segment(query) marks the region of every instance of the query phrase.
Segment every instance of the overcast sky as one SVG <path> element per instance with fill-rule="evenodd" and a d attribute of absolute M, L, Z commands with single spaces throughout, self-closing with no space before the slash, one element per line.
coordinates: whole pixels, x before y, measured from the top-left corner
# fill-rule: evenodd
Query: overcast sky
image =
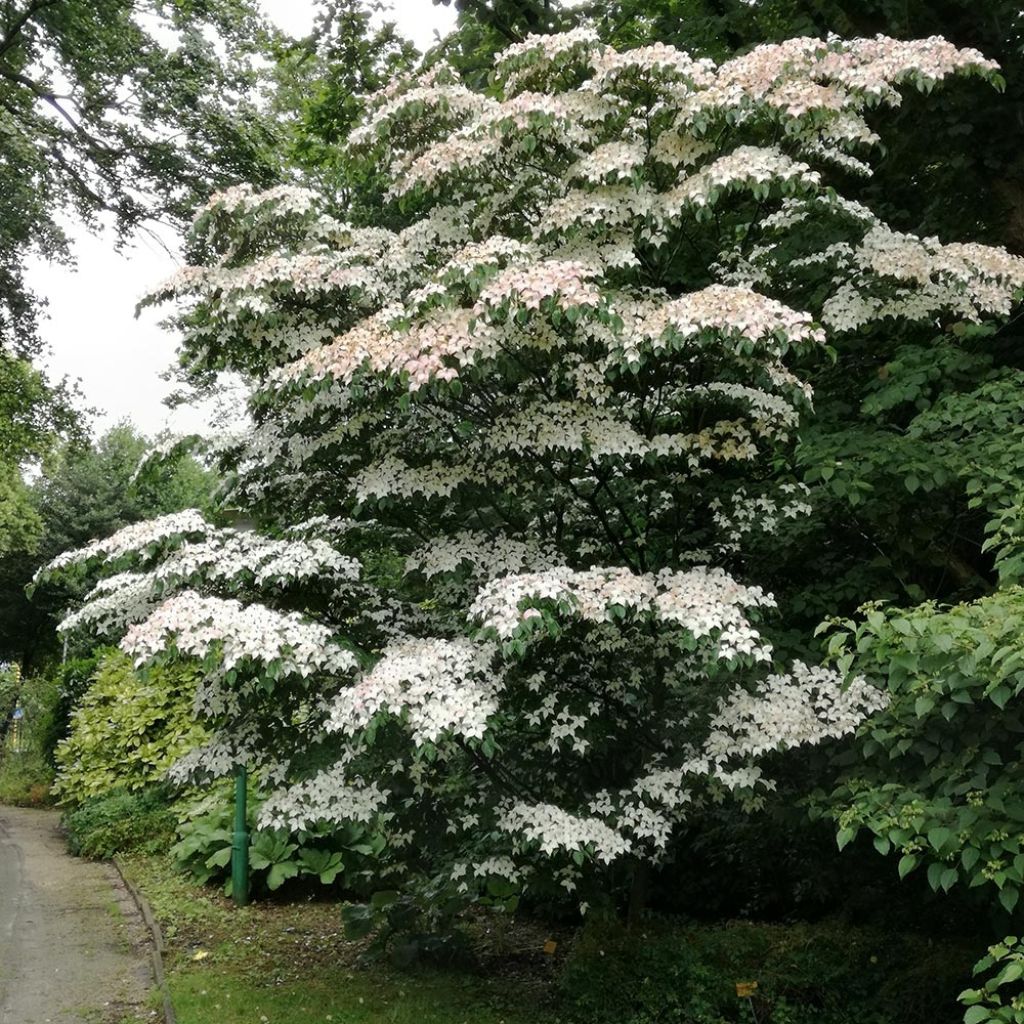
<path fill-rule="evenodd" d="M 161 314 L 149 309 L 135 320 L 134 307 L 141 294 L 170 275 L 176 267 L 175 260 L 154 241 L 144 237 L 122 254 L 115 253 L 111 238 L 73 230 L 78 267 L 74 272 L 36 260 L 30 263 L 29 278 L 33 289 L 49 301 L 49 317 L 42 329 L 52 351 L 46 365 L 54 376 L 78 378 L 87 403 L 99 411 L 95 426 L 98 431 L 126 417 L 151 437 L 165 427 L 177 430 L 196 425 L 193 417 L 179 411 L 171 421 L 161 401 L 171 388 L 159 376 L 174 360 L 175 339 L 157 325 Z M 446 32 L 455 20 L 452 8 L 434 6 L 430 0 L 391 0 L 399 30 L 423 49 L 432 44 L 435 31 Z M 298 36 L 306 33 L 312 24 L 313 0 L 261 0 L 266 12 L 282 29 Z"/>

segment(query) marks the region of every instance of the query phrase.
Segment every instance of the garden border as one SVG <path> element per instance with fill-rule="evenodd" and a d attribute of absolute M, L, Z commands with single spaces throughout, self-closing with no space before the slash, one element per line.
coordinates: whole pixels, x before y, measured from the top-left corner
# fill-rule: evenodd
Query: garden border
<path fill-rule="evenodd" d="M 159 925 L 146 898 L 141 892 L 127 877 L 117 857 L 110 861 L 139 910 L 150 934 L 151 940 L 150 955 L 156 984 L 161 994 L 165 1024 L 178 1024 L 166 980 L 163 963 L 164 939 Z"/>

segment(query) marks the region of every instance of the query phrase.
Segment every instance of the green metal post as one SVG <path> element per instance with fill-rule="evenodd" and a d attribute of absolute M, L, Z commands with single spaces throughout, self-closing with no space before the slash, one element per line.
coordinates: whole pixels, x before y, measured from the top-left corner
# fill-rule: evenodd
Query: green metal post
<path fill-rule="evenodd" d="M 238 769 L 236 776 L 235 797 L 235 819 L 232 840 L 232 898 L 237 906 L 246 906 L 249 901 L 249 836 L 246 828 L 247 770 L 243 767 Z"/>

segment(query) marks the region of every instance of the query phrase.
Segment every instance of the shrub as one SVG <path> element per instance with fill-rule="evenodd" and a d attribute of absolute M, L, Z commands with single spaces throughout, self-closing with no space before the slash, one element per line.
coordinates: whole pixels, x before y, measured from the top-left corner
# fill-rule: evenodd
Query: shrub
<path fill-rule="evenodd" d="M 129 792 L 123 789 L 85 800 L 78 808 L 65 814 L 64 823 L 68 833 L 68 846 L 73 854 L 92 858 L 108 858 L 117 854 L 140 853 L 153 854 L 164 851 L 173 840 L 176 816 L 168 801 L 168 791 L 161 787 L 154 787 L 138 792 Z"/>
<path fill-rule="evenodd" d="M 32 748 L 24 751 L 8 751 L 0 760 L 0 804 L 19 806 L 41 806 L 49 804 L 51 795 L 52 771 L 47 763 Z"/>
<path fill-rule="evenodd" d="M 3 663 L 0 666 L 0 746 L 1 748 L 11 725 L 12 717 L 18 702 L 21 686 L 21 680 L 20 665 Z"/>
<path fill-rule="evenodd" d="M 49 728 L 57 698 L 57 686 L 47 676 L 20 680 L 16 671 L 7 673 L 6 711 L 0 707 L 0 803 L 24 806 L 40 806 L 50 802 L 53 771 L 43 753 L 44 738 Z M 17 723 L 17 731 L 5 732 L 3 726 L 13 726 L 12 716 L 15 706 L 21 706 L 24 715 Z M 4 700 L 4 674 L 0 673 L 0 705 Z"/>
<path fill-rule="evenodd" d="M 919 935 L 853 928 L 839 923 L 784 925 L 733 923 L 715 927 L 683 928 L 661 920 L 650 920 L 632 932 L 609 922 L 593 921 L 580 934 L 558 980 L 563 1016 L 574 1024 L 728 1024 L 755 1020 L 762 1024 L 951 1024 L 957 1019 L 953 1000 L 974 959 L 969 945 L 933 944 Z M 757 982 L 750 996 L 738 995 L 737 984 Z"/>
<path fill-rule="evenodd" d="M 200 743 L 205 731 L 193 720 L 192 703 L 200 673 L 191 667 L 157 668 L 141 676 L 125 655 L 112 651 L 101 660 L 90 687 L 71 717 L 71 734 L 57 745 L 56 756 L 58 771 L 54 791 L 64 803 L 77 803 L 115 789 L 138 790 L 161 781 L 170 764 Z"/>
<path fill-rule="evenodd" d="M 57 691 L 52 711 L 40 733 L 40 751 L 45 760 L 56 769 L 56 751 L 58 744 L 69 736 L 72 724 L 72 714 L 77 708 L 88 690 L 101 659 L 113 652 L 111 648 L 99 648 L 88 656 L 70 659 L 54 669 L 52 675 Z"/>
<path fill-rule="evenodd" d="M 959 999 L 967 1008 L 964 1014 L 964 1024 L 1024 1024 L 1024 993 L 1021 989 L 1021 982 L 1024 977 L 1024 943 L 1014 936 L 1008 936 L 1001 942 L 990 946 L 986 955 L 975 965 L 973 973 L 977 976 L 989 973 L 989 977 L 977 988 L 968 989 L 961 993 Z"/>
<path fill-rule="evenodd" d="M 838 841 L 841 848 L 865 828 L 879 853 L 895 858 L 900 879 L 921 867 L 933 891 L 981 887 L 1009 913 L 1017 908 L 1024 885 L 1024 808 L 1021 752 L 1024 735 L 1020 701 L 1024 688 L 1024 588 L 1016 585 L 1002 588 L 978 600 L 948 607 L 929 602 L 907 610 L 865 605 L 862 618 L 831 622 L 830 649 L 839 662 L 866 676 L 884 681 L 890 698 L 886 709 L 858 731 L 856 747 L 836 759 L 842 774 L 831 793 L 815 793 L 815 808 L 839 825 Z"/>

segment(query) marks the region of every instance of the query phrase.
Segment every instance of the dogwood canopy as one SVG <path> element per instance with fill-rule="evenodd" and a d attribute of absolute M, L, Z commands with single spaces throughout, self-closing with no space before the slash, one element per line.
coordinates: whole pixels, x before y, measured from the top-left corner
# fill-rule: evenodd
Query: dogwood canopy
<path fill-rule="evenodd" d="M 470 892 L 494 874 L 528 884 L 543 877 L 573 889 L 600 864 L 661 859 L 692 807 L 730 795 L 754 804 L 773 782 L 761 763 L 767 753 L 848 734 L 885 700 L 867 681 L 779 657 L 764 624 L 776 601 L 744 573 L 745 542 L 812 510 L 812 496 L 787 467 L 788 449 L 813 397 L 799 370 L 852 332 L 892 318 L 934 324 L 1007 315 L 1024 281 L 1024 262 L 998 249 L 899 234 L 832 187 L 851 173 L 869 173 L 872 108 L 898 104 L 901 86 L 927 90 L 953 74 L 998 77 L 991 61 L 943 41 L 790 39 L 717 65 L 660 44 L 619 53 L 586 27 L 513 45 L 498 58 L 490 92 L 468 90 L 444 64 L 396 81 L 372 98 L 348 144 L 387 183 L 379 223 L 345 223 L 329 197 L 290 185 L 260 193 L 242 186 L 214 196 L 196 219 L 193 248 L 207 259 L 180 272 L 154 296 L 184 303 L 182 360 L 194 374 L 241 371 L 253 380 L 252 429 L 218 444 L 231 481 L 225 501 L 260 523 L 261 533 L 214 525 L 189 512 L 142 525 L 64 557 L 46 573 L 83 563 L 112 571 L 66 626 L 114 634 L 141 665 L 177 656 L 201 660 L 206 669 L 195 707 L 218 731 L 174 770 L 179 779 L 225 774 L 248 764 L 274 792 L 263 808 L 264 823 L 300 827 L 313 821 L 376 820 L 397 857 L 440 854 L 450 876 Z"/>

